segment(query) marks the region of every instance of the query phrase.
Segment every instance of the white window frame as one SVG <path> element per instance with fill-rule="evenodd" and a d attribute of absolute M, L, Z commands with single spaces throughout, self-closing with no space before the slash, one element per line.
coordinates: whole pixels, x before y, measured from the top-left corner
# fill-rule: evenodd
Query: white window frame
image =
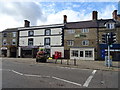
<path fill-rule="evenodd" d="M 16 32 L 12 32 L 14 38 L 15 36 L 16 38 Z"/>
<path fill-rule="evenodd" d="M 67 45 L 69 46 L 73 46 L 74 44 L 74 40 L 67 40 Z"/>
<path fill-rule="evenodd" d="M 86 49 L 85 53 L 85 57 L 89 58 L 93 57 L 93 52 L 90 50 L 87 51 Z"/>
<path fill-rule="evenodd" d="M 89 33 L 89 29 L 88 28 L 84 28 L 83 30 L 82 28 L 82 33 Z"/>
<path fill-rule="evenodd" d="M 78 57 L 79 55 L 79 51 L 77 50 L 72 50 L 71 52 L 71 56 L 74 57 Z"/>
<path fill-rule="evenodd" d="M 82 43 L 83 46 L 88 46 L 89 44 L 89 40 L 83 40 Z"/>
<path fill-rule="evenodd" d="M 71 30 L 67 30 L 68 34 L 74 34 L 75 32 L 75 30 L 69 29 Z"/>
<path fill-rule="evenodd" d="M 16 39 L 12 39 L 12 45 L 15 45 L 16 45 Z M 14 43 L 15 43 L 15 44 L 14 44 Z"/>
<path fill-rule="evenodd" d="M 106 26 L 106 28 L 110 29 L 114 29 L 115 27 L 115 23 L 108 23 L 104 26 Z"/>
<path fill-rule="evenodd" d="M 7 40 L 5 39 L 3 39 L 3 45 L 7 45 Z"/>

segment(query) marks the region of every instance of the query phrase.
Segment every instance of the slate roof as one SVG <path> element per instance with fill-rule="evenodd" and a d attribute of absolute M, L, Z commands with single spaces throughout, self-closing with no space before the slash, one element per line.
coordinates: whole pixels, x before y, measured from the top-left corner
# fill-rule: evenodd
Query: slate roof
<path fill-rule="evenodd" d="M 18 28 L 9 28 L 2 31 L 3 32 L 17 32 L 18 30 Z"/>
<path fill-rule="evenodd" d="M 118 24 L 115 26 L 119 27 L 120 26 L 120 22 L 119 21 L 115 21 L 112 19 L 98 19 L 100 20 L 96 20 L 84 21 L 74 22 L 70 22 L 66 23 L 65 28 L 68 29 L 74 29 L 87 28 L 95 28 L 99 27 L 100 28 L 105 27 L 105 23 L 108 22 L 115 22 Z"/>

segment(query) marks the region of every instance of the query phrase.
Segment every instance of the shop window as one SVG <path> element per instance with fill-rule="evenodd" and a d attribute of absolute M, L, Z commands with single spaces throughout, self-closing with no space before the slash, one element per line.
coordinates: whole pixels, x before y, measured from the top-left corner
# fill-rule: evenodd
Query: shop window
<path fill-rule="evenodd" d="M 28 39 L 28 45 L 31 46 L 33 45 L 33 38 L 29 38 L 31 39 Z"/>
<path fill-rule="evenodd" d="M 84 55 L 83 51 L 80 51 L 80 57 L 83 57 L 83 53 Z"/>
<path fill-rule="evenodd" d="M 72 40 L 67 40 L 67 45 L 69 46 L 73 46 L 74 45 L 74 41 Z"/>
<path fill-rule="evenodd" d="M 93 57 L 92 51 L 85 51 L 85 57 Z"/>
<path fill-rule="evenodd" d="M 45 35 L 51 35 L 51 30 L 50 29 L 46 29 L 45 31 Z"/>
<path fill-rule="evenodd" d="M 73 57 L 78 57 L 78 50 L 72 50 L 72 54 L 71 52 L 72 56 Z"/>
<path fill-rule="evenodd" d="M 44 45 L 50 45 L 50 38 L 45 38 L 44 41 Z"/>
<path fill-rule="evenodd" d="M 34 31 L 28 31 L 28 36 L 33 36 L 34 35 Z"/>
<path fill-rule="evenodd" d="M 84 46 L 88 46 L 89 45 L 89 41 L 88 40 L 84 40 L 83 42 L 82 40 L 82 45 Z"/>

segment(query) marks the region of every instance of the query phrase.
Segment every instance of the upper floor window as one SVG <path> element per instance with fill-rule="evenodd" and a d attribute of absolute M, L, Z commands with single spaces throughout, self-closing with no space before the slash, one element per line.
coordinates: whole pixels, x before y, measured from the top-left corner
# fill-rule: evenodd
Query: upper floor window
<path fill-rule="evenodd" d="M 72 40 L 67 40 L 67 45 L 69 46 L 73 46 L 74 45 L 74 41 Z"/>
<path fill-rule="evenodd" d="M 50 29 L 46 29 L 45 31 L 45 35 L 51 35 L 51 30 Z"/>
<path fill-rule="evenodd" d="M 3 41 L 3 45 L 7 45 L 7 40 L 5 38 Z"/>
<path fill-rule="evenodd" d="M 44 45 L 50 45 L 50 38 L 45 38 L 44 41 Z"/>
<path fill-rule="evenodd" d="M 82 29 L 82 33 L 88 33 L 89 31 L 89 29 Z"/>
<path fill-rule="evenodd" d="M 16 32 L 14 32 L 12 33 L 13 37 L 16 37 Z"/>
<path fill-rule="evenodd" d="M 7 37 L 7 33 L 3 33 L 3 37 Z"/>
<path fill-rule="evenodd" d="M 115 28 L 115 24 L 113 23 L 108 23 L 104 26 L 106 26 L 106 28 L 110 29 L 114 29 Z"/>
<path fill-rule="evenodd" d="M 16 43 L 16 39 L 12 39 L 12 45 L 15 45 Z"/>
<path fill-rule="evenodd" d="M 89 45 L 89 41 L 88 40 L 84 40 L 83 42 L 82 40 L 82 45 L 84 46 L 88 46 Z"/>
<path fill-rule="evenodd" d="M 74 34 L 75 32 L 75 30 L 67 30 L 68 34 Z"/>
<path fill-rule="evenodd" d="M 29 38 L 31 39 L 28 39 L 28 45 L 31 46 L 33 45 L 33 38 Z"/>
<path fill-rule="evenodd" d="M 28 31 L 28 36 L 33 36 L 34 35 L 34 31 Z"/>

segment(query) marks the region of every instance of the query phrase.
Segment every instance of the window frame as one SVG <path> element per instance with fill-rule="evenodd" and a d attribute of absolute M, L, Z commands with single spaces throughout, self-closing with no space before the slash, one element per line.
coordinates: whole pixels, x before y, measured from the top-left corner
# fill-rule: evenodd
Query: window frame
<path fill-rule="evenodd" d="M 89 29 L 87 28 L 83 28 L 82 31 L 82 33 L 89 33 Z"/>
<path fill-rule="evenodd" d="M 94 57 L 93 56 L 93 51 L 89 50 L 85 51 L 85 57 L 90 58 Z"/>
<path fill-rule="evenodd" d="M 83 40 L 82 43 L 83 46 L 89 46 L 89 40 Z"/>
<path fill-rule="evenodd" d="M 7 39 L 3 39 L 3 45 L 7 45 Z"/>
<path fill-rule="evenodd" d="M 45 35 L 47 36 L 51 35 L 51 29 L 45 29 Z"/>
<path fill-rule="evenodd" d="M 28 41 L 28 46 L 33 46 L 34 44 L 34 39 L 33 38 L 29 38 Z M 30 42 L 30 40 L 31 40 L 31 41 Z M 31 45 L 31 43 L 32 43 L 32 44 Z"/>
<path fill-rule="evenodd" d="M 67 40 L 67 46 L 73 46 L 74 44 L 74 40 Z"/>
<path fill-rule="evenodd" d="M 32 31 L 28 31 L 28 36 L 34 36 L 34 31 L 32 29 Z M 32 32 L 32 34 L 30 33 Z"/>
<path fill-rule="evenodd" d="M 16 32 L 12 32 L 12 37 L 16 37 Z"/>
<path fill-rule="evenodd" d="M 51 43 L 51 39 L 49 37 L 45 38 L 44 39 L 44 45 L 50 45 Z M 49 40 L 49 43 L 46 42 L 47 38 Z"/>
<path fill-rule="evenodd" d="M 16 39 L 12 39 L 12 45 L 16 45 Z M 14 42 L 14 40 L 15 40 L 15 41 Z"/>
<path fill-rule="evenodd" d="M 71 56 L 74 57 L 78 57 L 79 56 L 78 52 L 79 54 L 79 50 L 72 50 L 71 52 Z"/>

